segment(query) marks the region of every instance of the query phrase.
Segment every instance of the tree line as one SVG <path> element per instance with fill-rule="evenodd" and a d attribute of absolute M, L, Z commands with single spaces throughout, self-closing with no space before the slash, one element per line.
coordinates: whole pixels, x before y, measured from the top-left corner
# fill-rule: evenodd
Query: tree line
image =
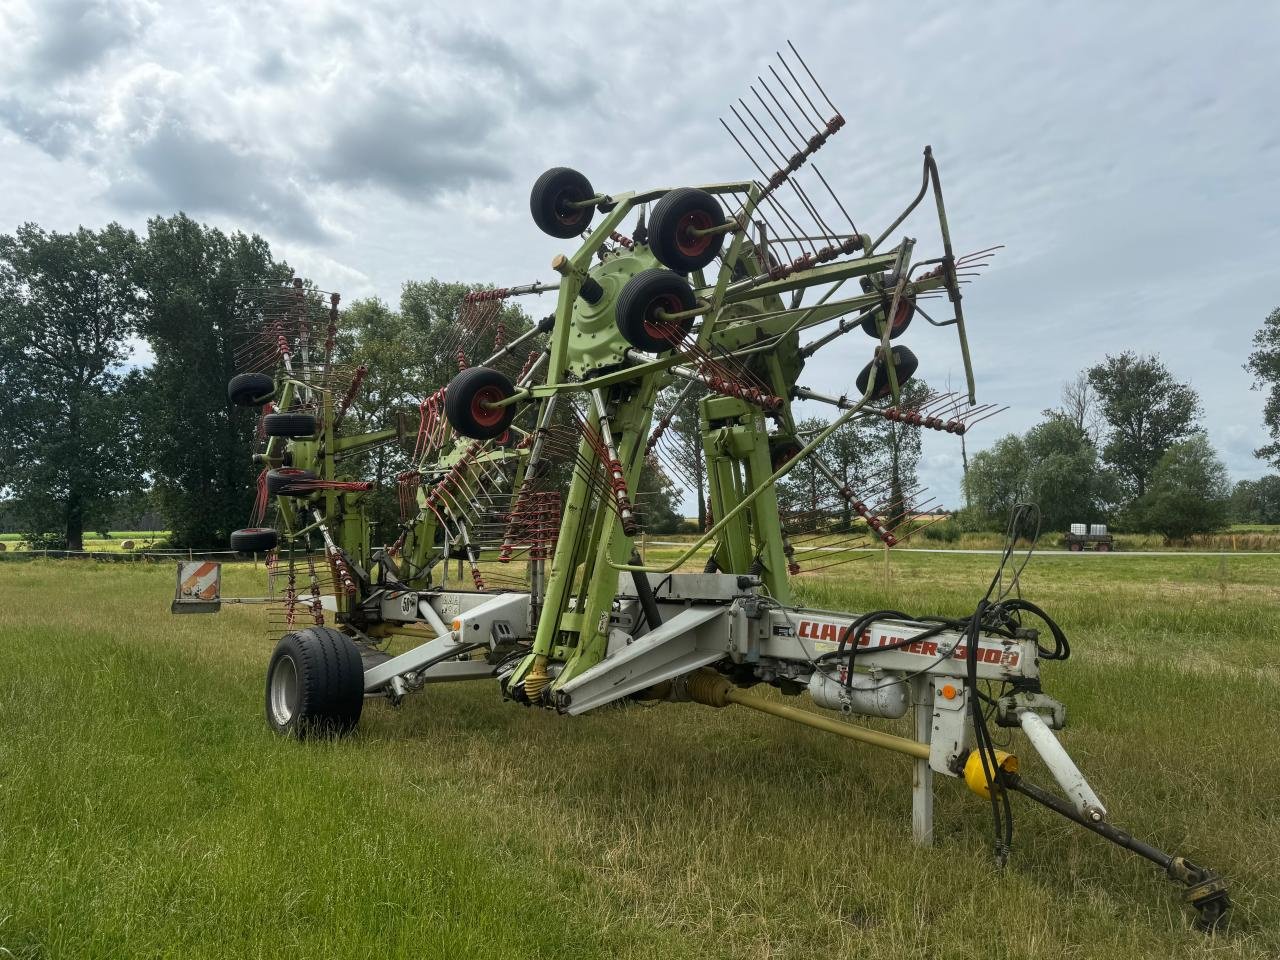
<path fill-rule="evenodd" d="M 260 236 L 211 228 L 181 214 L 150 219 L 140 235 L 117 224 L 57 234 L 28 223 L 0 239 L 0 519 L 41 544 L 81 549 L 86 531 L 135 526 L 139 517 L 158 510 L 175 546 L 220 547 L 248 518 L 256 479 L 254 415 L 229 405 L 224 386 L 237 371 L 235 351 L 246 333 L 237 314 L 238 288 L 287 281 L 294 273 Z M 1229 485 L 1225 470 L 1200 425 L 1200 402 L 1192 386 L 1177 381 L 1158 357 L 1124 353 L 1091 367 L 1064 386 L 1061 403 L 1024 435 L 1009 434 L 967 460 L 961 521 L 975 528 L 1000 526 L 1014 502 L 1038 501 L 1048 530 L 1104 520 L 1124 529 L 1155 531 L 1175 539 L 1240 523 L 1280 523 L 1280 475 Z M 369 298 L 346 306 L 338 347 L 340 362 L 369 370 L 351 411 L 357 429 L 372 429 L 417 412 L 417 402 L 456 372 L 456 359 L 447 348 L 468 285 L 431 280 L 406 282 L 396 307 Z M 848 425 L 778 485 L 780 508 L 793 515 L 830 510 L 833 475 L 854 489 L 874 478 L 890 508 L 910 498 L 920 456 L 919 434 L 885 420 Z M 1263 421 L 1271 440 L 1256 453 L 1280 468 L 1280 309 L 1258 330 L 1246 368 L 1266 395 Z M 674 465 L 704 527 L 707 511 L 695 398 L 685 397 L 672 417 Z M 374 516 L 386 523 L 396 522 L 394 475 L 407 466 L 405 451 L 390 445 L 349 466 L 375 479 Z M 680 496 L 672 477 L 650 467 L 642 478 L 652 530 L 670 530 L 681 524 Z M 502 320 L 513 336 L 532 322 L 517 306 L 505 305 Z M 816 418 L 797 425 L 801 439 L 827 425 Z M 928 386 L 914 381 L 903 403 L 927 396 Z"/>
<path fill-rule="evenodd" d="M 230 405 L 225 386 L 238 370 L 235 352 L 251 334 L 237 308 L 240 288 L 288 282 L 294 271 L 258 235 L 221 231 L 180 215 L 151 219 L 142 235 L 114 224 L 97 231 L 47 232 L 31 223 L 0 239 L 0 519 L 42 546 L 82 549 L 86 532 L 103 531 L 110 525 L 138 530 L 139 517 L 158 511 L 174 547 L 225 548 L 231 531 L 246 525 L 253 504 L 258 469 L 252 462 L 257 426 L 255 412 Z M 335 361 L 349 370 L 363 364 L 368 372 L 348 414 L 352 430 L 378 429 L 402 416 L 416 425 L 419 401 L 457 371 L 457 356 L 447 351 L 468 285 L 430 280 L 405 283 L 397 310 L 375 299 L 356 301 L 345 308 Z M 346 466 L 354 475 L 367 471 L 379 486 L 371 504 L 376 519 L 398 521 L 394 475 L 407 466 L 407 452 L 390 445 Z M 513 337 L 531 323 L 522 311 L 508 305 L 501 315 Z"/>
<path fill-rule="evenodd" d="M 1280 522 L 1274 507 L 1280 477 L 1269 476 L 1257 481 L 1241 481 L 1232 489 L 1225 469 L 1201 425 L 1201 406 L 1195 389 L 1177 380 L 1158 357 L 1126 352 L 1089 367 L 1063 386 L 1060 406 L 1044 410 L 1041 422 L 1022 435 L 1008 434 L 970 459 L 964 477 L 966 507 L 960 514 L 961 523 L 976 529 L 998 527 L 1016 502 L 1029 500 L 1039 504 L 1045 529 L 1066 531 L 1071 523 L 1109 523 L 1121 530 L 1158 533 L 1171 541 L 1223 529 L 1230 522 Z"/>

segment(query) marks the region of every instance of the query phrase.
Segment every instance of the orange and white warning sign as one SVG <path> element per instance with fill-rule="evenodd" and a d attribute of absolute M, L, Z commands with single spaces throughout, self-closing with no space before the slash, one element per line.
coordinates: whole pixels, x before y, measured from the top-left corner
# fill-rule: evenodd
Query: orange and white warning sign
<path fill-rule="evenodd" d="M 204 612 L 218 609 L 220 602 L 220 563 L 213 561 L 179 561 L 178 565 L 176 591 L 172 607 L 173 612 Z"/>

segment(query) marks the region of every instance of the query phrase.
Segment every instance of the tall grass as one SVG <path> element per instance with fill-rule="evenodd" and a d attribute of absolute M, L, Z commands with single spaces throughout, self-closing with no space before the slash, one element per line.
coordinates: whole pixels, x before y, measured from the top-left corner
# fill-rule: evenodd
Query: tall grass
<path fill-rule="evenodd" d="M 1277 558 L 1160 557 L 1097 565 L 1042 558 L 1025 572 L 1025 591 L 1059 618 L 1074 642 L 1073 660 L 1046 668 L 1046 688 L 1071 706 L 1066 743 L 1122 825 L 1226 873 L 1239 909 L 1231 932 L 1211 939 L 1191 930 L 1175 889 L 1147 865 L 1047 813 L 1018 802 L 1014 860 L 1004 871 L 991 865 L 988 810 L 954 781 L 937 784 L 938 845 L 920 850 L 909 843 L 909 772 L 902 760 L 751 713 L 689 705 L 608 709 L 572 720 L 501 702 L 491 683 L 430 688 L 398 708 L 371 702 L 356 738 L 338 743 L 289 743 L 270 736 L 261 717 L 261 678 L 271 643 L 260 608 L 229 608 L 215 616 L 170 617 L 171 569 L 40 561 L 0 569 L 0 946 L 15 957 L 524 957 L 695 958 L 838 957 L 1259 958 L 1280 956 L 1280 910 L 1273 877 L 1280 862 L 1277 726 Z M 894 557 L 887 578 L 879 561 L 800 580 L 807 603 L 963 614 L 990 578 L 990 557 L 916 554 Z M 249 567 L 226 568 L 227 593 L 261 590 Z"/>

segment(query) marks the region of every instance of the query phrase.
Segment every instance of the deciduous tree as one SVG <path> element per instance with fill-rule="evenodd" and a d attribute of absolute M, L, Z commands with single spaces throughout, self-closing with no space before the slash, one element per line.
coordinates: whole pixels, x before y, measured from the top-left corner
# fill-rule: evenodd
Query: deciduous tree
<path fill-rule="evenodd" d="M 140 299 L 133 275 L 140 250 L 136 235 L 115 223 L 97 232 L 82 228 L 73 233 L 48 233 L 28 223 L 11 235 L 0 237 L 0 491 L 7 491 L 29 534 L 54 535 L 71 549 L 82 549 L 84 529 L 106 520 L 115 498 L 139 483 L 143 467 L 135 448 L 135 433 L 120 389 L 123 366 L 130 353 L 130 338 L 136 329 Z"/>
<path fill-rule="evenodd" d="M 1117 357 L 1107 356 L 1103 362 L 1089 369 L 1088 381 L 1099 397 L 1102 413 L 1108 427 L 1102 452 L 1105 461 L 1115 467 L 1137 498 L 1145 494 L 1154 467 L 1169 446 L 1191 434 L 1199 414 L 1199 401 L 1196 393 L 1189 385 L 1178 382 L 1157 356 L 1142 356 L 1126 352 Z"/>
<path fill-rule="evenodd" d="M 1229 488 L 1226 470 L 1203 433 L 1197 433 L 1187 440 L 1173 445 L 1163 454 L 1152 473 L 1150 491 L 1134 505 L 1134 512 L 1144 528 L 1163 534 L 1167 540 L 1181 540 L 1195 534 L 1214 532 L 1226 526 L 1229 514 Z"/>
<path fill-rule="evenodd" d="M 1254 387 L 1266 392 L 1263 415 L 1264 424 L 1271 438 L 1271 443 L 1264 445 L 1255 451 L 1255 455 L 1271 462 L 1273 466 L 1280 467 L 1280 307 L 1269 314 L 1255 335 L 1253 341 L 1254 349 L 1245 366 L 1254 377 Z"/>
<path fill-rule="evenodd" d="M 238 371 L 234 352 L 244 335 L 236 310 L 237 287 L 287 281 L 292 274 L 288 265 L 274 259 L 267 241 L 257 235 L 227 234 L 180 215 L 150 219 L 138 276 L 147 295 L 140 326 L 156 358 L 147 375 L 147 394 L 143 417 L 157 502 L 168 523 L 175 545 L 225 548 L 230 531 L 246 525 L 253 504 L 256 472 L 252 461 L 255 425 L 254 412 L 230 406 L 225 385 Z"/>

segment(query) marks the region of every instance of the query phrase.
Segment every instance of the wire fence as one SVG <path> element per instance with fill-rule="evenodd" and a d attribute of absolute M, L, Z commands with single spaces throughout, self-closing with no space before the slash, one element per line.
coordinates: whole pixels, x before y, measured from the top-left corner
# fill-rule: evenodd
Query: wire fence
<path fill-rule="evenodd" d="M 252 560 L 258 558 L 231 551 L 162 550 L 106 551 L 81 551 L 50 549 L 25 549 L 0 552 L 0 561 L 26 561 L 44 559 L 54 560 L 63 559 L 85 559 L 108 563 L 133 562 L 161 562 L 177 560 L 219 560 L 225 562 L 239 559 Z"/>

